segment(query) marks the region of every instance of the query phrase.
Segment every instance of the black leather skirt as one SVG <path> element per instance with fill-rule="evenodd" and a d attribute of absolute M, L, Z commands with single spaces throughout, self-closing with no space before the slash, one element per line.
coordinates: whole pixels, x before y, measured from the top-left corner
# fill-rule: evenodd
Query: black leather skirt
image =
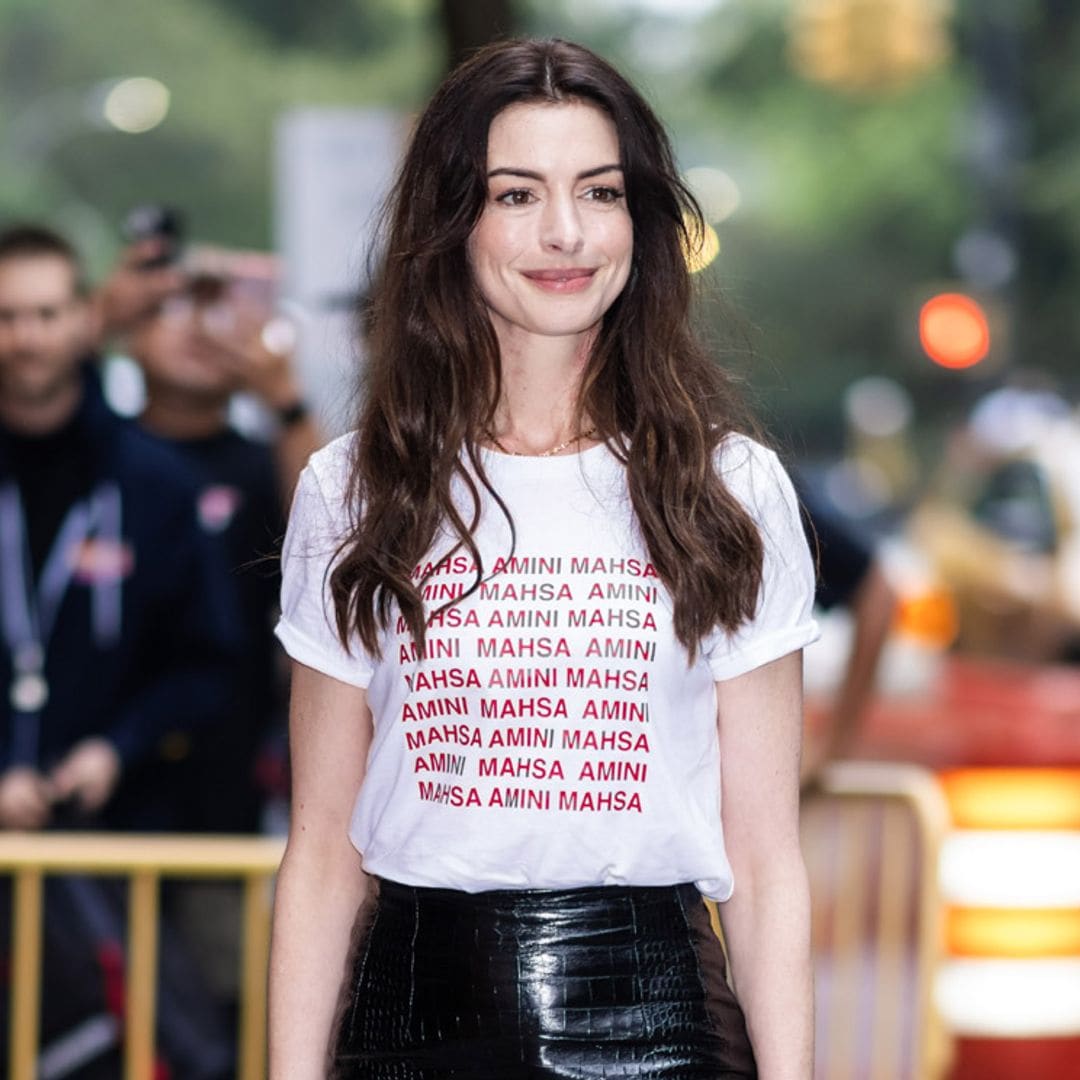
<path fill-rule="evenodd" d="M 407 886 L 382 880 L 374 903 L 362 916 L 341 999 L 332 1047 L 331 1080 L 508 1080 L 549 1077 L 660 1080 L 743 1080 L 757 1075 L 742 1013 L 726 982 L 724 955 L 698 891 L 691 885 L 484 892 L 476 894 Z"/>

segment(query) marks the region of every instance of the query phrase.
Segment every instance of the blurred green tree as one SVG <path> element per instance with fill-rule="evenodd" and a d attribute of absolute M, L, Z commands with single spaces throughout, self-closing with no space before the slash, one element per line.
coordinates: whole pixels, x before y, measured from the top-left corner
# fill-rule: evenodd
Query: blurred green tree
<path fill-rule="evenodd" d="M 334 54 L 367 55 L 390 46 L 401 23 L 409 18 L 408 6 L 379 0 L 304 0 L 303 4 L 291 0 L 213 0 L 232 16 L 242 18 L 267 38 L 275 47 L 283 49 L 320 49 Z"/>
<path fill-rule="evenodd" d="M 380 105 L 408 109 L 417 103 L 439 74 L 442 65 L 440 32 L 425 0 L 374 0 L 366 17 L 385 39 L 367 55 L 332 52 L 298 42 L 282 47 L 265 28 L 230 10 L 224 0 L 189 0 L 150 8 L 139 0 L 87 0 L 79 4 L 36 4 L 18 0 L 0 0 L 0 202 L 5 217 L 44 216 L 72 232 L 98 268 L 108 263 L 119 241 L 118 226 L 128 208 L 137 202 L 160 201 L 185 207 L 195 237 L 227 244 L 266 247 L 272 242 L 272 159 L 274 122 L 283 110 L 302 105 Z M 128 135 L 79 121 L 78 114 L 93 87 L 105 79 L 134 74 L 158 77 L 171 90 L 171 111 L 161 127 L 141 135 Z M 54 140 L 42 139 L 32 161 L 10 151 L 12 132 L 46 100 L 59 94 L 72 116 Z"/>
<path fill-rule="evenodd" d="M 142 0 L 82 0 L 78 5 L 0 0 L 0 205 L 4 216 L 49 217 L 75 233 L 99 267 L 112 255 L 124 210 L 137 201 L 158 200 L 185 206 L 197 238 L 258 247 L 272 244 L 272 132 L 280 111 L 302 105 L 378 105 L 410 110 L 420 105 L 450 56 L 503 28 L 579 39 L 614 60 L 650 97 L 674 133 L 681 164 L 724 169 L 739 191 L 738 210 L 718 225 L 722 255 L 701 277 L 703 293 L 721 290 L 734 299 L 751 329 L 743 334 L 721 304 L 706 305 L 706 319 L 775 419 L 823 449 L 839 443 L 841 393 L 854 377 L 871 372 L 894 376 L 913 393 L 924 417 L 944 417 L 996 376 L 988 364 L 965 376 L 942 372 L 922 358 L 915 336 L 918 302 L 929 289 L 958 277 L 957 245 L 972 229 L 997 221 L 999 198 L 1016 247 L 1018 274 L 1001 292 L 1012 319 L 1013 359 L 1051 369 L 1076 386 L 1080 275 L 1080 7 L 1066 0 L 956 0 L 951 62 L 885 92 L 847 92 L 808 82 L 789 62 L 791 0 L 733 0 L 690 7 L 643 0 L 582 4 L 568 0 L 309 0 L 187 0 L 148 7 Z M 29 156 L 11 152 L 20 123 L 47 99 L 71 103 L 103 79 L 129 74 L 154 75 L 172 90 L 172 110 L 162 127 L 141 136 L 63 124 Z M 975 163 L 986 136 L 980 102 L 1003 70 L 979 34 L 989 11 L 1014 54 L 1020 143 L 993 201 Z"/>

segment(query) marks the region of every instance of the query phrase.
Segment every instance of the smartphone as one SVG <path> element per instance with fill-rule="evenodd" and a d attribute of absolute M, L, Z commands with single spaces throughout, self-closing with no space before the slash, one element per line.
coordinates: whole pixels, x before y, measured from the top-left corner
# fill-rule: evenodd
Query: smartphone
<path fill-rule="evenodd" d="M 160 204 L 144 204 L 131 209 L 124 218 L 123 233 L 126 242 L 133 243 L 148 239 L 161 240 L 161 249 L 158 254 L 142 263 L 141 268 L 149 270 L 171 265 L 179 261 L 184 238 L 184 223 L 182 213 L 175 208 Z"/>

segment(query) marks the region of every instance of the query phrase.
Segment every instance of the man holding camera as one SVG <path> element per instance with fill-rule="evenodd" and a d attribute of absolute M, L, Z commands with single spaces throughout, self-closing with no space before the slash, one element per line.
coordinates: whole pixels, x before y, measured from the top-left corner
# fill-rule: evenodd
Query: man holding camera
<path fill-rule="evenodd" d="M 187 827 L 196 831 L 241 832 L 258 831 L 266 786 L 283 786 L 285 692 L 272 635 L 278 600 L 277 554 L 291 491 L 308 456 L 320 445 L 319 433 L 305 407 L 290 364 L 291 326 L 274 317 L 269 299 L 276 267 L 269 256 L 219 251 L 216 265 L 191 260 L 184 285 L 132 323 L 124 339 L 129 353 L 143 369 L 147 401 L 139 422 L 179 451 L 199 478 L 199 515 L 203 527 L 220 538 L 226 548 L 245 633 L 244 653 L 234 671 L 229 725 L 193 742 L 183 797 Z M 275 429 L 270 442 L 244 436 L 230 424 L 230 403 L 237 392 L 249 393 L 270 413 Z M 275 754 L 267 745 L 280 743 Z"/>

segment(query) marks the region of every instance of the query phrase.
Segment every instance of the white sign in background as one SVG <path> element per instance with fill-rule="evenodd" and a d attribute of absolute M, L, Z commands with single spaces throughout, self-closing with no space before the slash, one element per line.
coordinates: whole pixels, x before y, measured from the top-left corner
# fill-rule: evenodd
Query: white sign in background
<path fill-rule="evenodd" d="M 275 136 L 275 245 L 283 260 L 283 310 L 297 319 L 300 337 L 297 355 L 298 373 L 308 399 L 330 436 L 348 428 L 355 405 L 355 390 L 362 358 L 356 319 L 356 302 L 369 285 L 369 263 L 381 204 L 393 180 L 408 126 L 403 116 L 385 110 L 305 107 L 287 112 L 278 121 Z"/>

